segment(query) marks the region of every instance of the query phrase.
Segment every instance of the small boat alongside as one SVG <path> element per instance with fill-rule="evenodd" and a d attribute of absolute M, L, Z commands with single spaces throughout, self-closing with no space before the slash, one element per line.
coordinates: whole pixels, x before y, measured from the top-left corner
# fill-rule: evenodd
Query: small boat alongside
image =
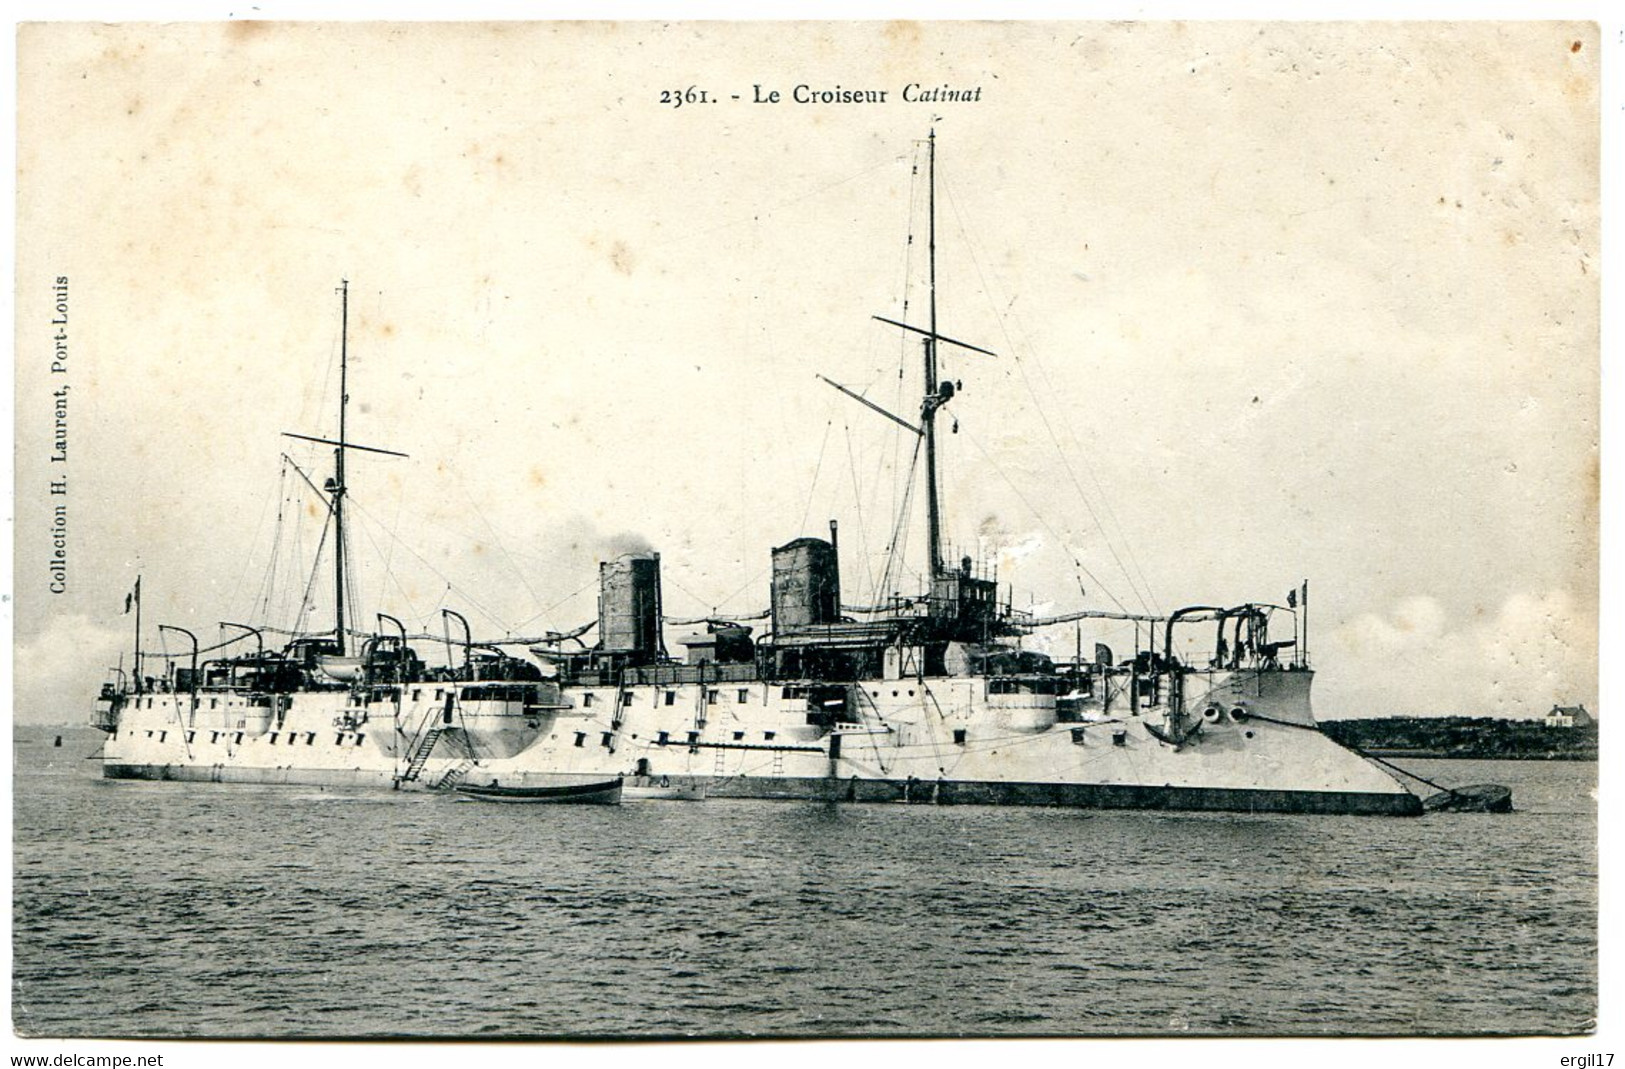
<path fill-rule="evenodd" d="M 1454 788 L 1447 788 L 1422 800 L 1424 812 L 1469 812 L 1508 813 L 1513 811 L 1510 788 L 1496 784 L 1480 784 Z"/>
<path fill-rule="evenodd" d="M 606 781 L 544 786 L 503 786 L 496 782 L 488 784 L 459 784 L 455 789 L 456 794 L 481 801 L 519 803 L 591 804 L 615 805 L 620 803 L 622 796 L 622 779 Z"/>

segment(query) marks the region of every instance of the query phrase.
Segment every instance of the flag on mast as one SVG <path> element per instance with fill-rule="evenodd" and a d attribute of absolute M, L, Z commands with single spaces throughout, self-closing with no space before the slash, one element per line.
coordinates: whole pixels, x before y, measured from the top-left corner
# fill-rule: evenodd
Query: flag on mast
<path fill-rule="evenodd" d="M 126 595 L 124 614 L 128 614 L 131 610 L 133 605 L 139 605 L 140 599 L 140 577 L 138 577 L 132 591 Z"/>

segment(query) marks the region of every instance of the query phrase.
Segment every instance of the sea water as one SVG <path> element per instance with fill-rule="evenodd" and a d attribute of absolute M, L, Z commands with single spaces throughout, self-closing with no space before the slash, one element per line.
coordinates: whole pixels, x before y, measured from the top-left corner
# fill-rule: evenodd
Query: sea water
<path fill-rule="evenodd" d="M 14 785 L 14 1023 L 24 1035 L 194 1037 L 542 1037 L 1573 1033 L 1589 1029 L 1597 1007 L 1596 765 L 1570 762 L 1400 762 L 1444 783 L 1500 782 L 1512 787 L 1517 812 L 1393 818 L 836 804 L 737 800 L 627 802 L 620 806 L 497 806 L 424 793 L 102 780 L 94 732 L 18 728 Z"/>

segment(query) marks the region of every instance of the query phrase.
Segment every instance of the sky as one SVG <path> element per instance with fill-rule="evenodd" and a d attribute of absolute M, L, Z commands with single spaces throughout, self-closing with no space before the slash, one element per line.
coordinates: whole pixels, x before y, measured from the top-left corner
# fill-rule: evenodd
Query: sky
<path fill-rule="evenodd" d="M 939 329 L 999 355 L 944 350 L 944 373 L 964 386 L 944 412 L 945 539 L 994 565 L 1016 606 L 1042 612 L 1277 601 L 1307 579 L 1317 715 L 1540 715 L 1554 703 L 1597 705 L 1599 451 L 1599 33 L 1590 23 L 1293 24 L 1239 23 L 716 25 L 712 24 L 24 26 L 19 37 L 15 634 L 17 720 L 77 721 L 134 636 L 124 597 L 141 577 L 147 649 L 165 622 L 218 642 L 220 620 L 292 625 L 321 530 L 320 508 L 283 453 L 320 484 L 328 456 L 281 433 L 335 434 L 340 280 L 349 279 L 350 436 L 409 456 L 350 461 L 358 606 L 437 633 L 441 607 L 463 611 L 486 638 L 576 627 L 594 615 L 597 562 L 633 547 L 661 551 L 669 615 L 754 612 L 766 606 L 769 548 L 840 523 L 846 599 L 875 597 L 910 460 L 896 427 L 817 381 L 822 373 L 908 418 L 918 413 L 918 345 L 870 316 L 920 320 L 925 302 L 924 136 L 937 130 Z M 796 104 L 796 86 L 883 91 L 884 104 Z M 50 592 L 53 507 L 67 502 L 65 591 Z M 66 371 L 52 371 L 59 277 L 67 277 Z M 975 102 L 910 103 L 908 84 L 980 91 Z M 923 521 L 913 516 L 899 590 L 922 568 Z M 57 391 L 66 386 L 69 459 L 53 462 Z M 1080 638 L 1069 627 L 1028 640 L 1067 656 Z M 1134 632 L 1117 624 L 1080 637 L 1128 649 Z M 332 596 L 318 579 L 309 621 L 330 627 Z"/>

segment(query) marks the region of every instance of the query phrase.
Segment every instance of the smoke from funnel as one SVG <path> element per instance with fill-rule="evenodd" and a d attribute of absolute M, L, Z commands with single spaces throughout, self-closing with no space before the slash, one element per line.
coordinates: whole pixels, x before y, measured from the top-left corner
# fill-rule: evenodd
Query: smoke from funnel
<path fill-rule="evenodd" d="M 634 532 L 626 531 L 609 536 L 604 541 L 604 559 L 611 560 L 630 554 L 645 555 L 655 552 L 652 543 L 642 535 Z"/>

